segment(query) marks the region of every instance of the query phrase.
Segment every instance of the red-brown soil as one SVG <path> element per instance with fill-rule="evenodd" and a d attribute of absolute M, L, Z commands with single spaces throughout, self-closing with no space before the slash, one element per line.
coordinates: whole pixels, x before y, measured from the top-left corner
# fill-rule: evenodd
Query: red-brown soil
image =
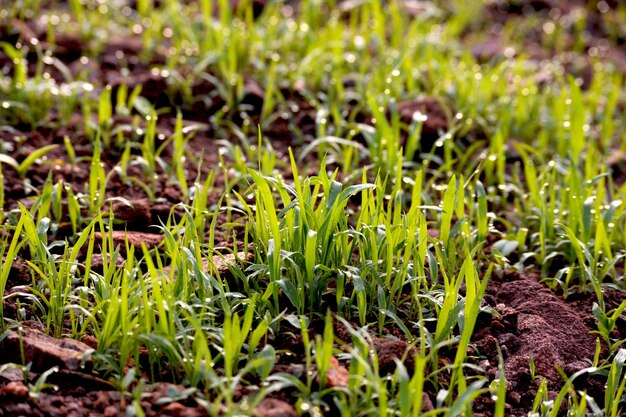
<path fill-rule="evenodd" d="M 477 329 L 473 338 L 476 352 L 482 360 L 480 365 L 485 367 L 486 375 L 497 377 L 499 359 L 497 347 L 500 347 L 504 360 L 504 366 L 507 383 L 507 415 L 516 416 L 525 415 L 531 407 L 539 384 L 544 377 L 548 382 L 549 396 L 555 396 L 564 382 L 556 368 L 561 368 L 568 376 L 592 365 L 595 352 L 595 336 L 591 334 L 594 329 L 590 302 L 584 306 L 563 300 L 546 287 L 538 282 L 535 274 L 520 274 L 506 271 L 501 280 L 496 278 L 491 284 L 486 298 L 498 313 Z M 485 413 L 493 409 L 493 405 L 487 400 L 478 404 L 478 408 L 485 407 Z M 531 374 L 530 358 L 535 364 L 535 375 Z M 594 390 L 595 386 L 582 384 L 582 388 Z"/>

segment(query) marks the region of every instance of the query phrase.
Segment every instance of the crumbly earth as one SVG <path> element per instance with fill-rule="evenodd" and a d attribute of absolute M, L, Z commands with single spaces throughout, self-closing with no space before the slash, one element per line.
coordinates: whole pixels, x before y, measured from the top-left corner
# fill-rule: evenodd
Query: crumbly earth
<path fill-rule="evenodd" d="M 522 274 L 506 271 L 501 279 L 492 280 L 487 297 L 498 314 L 481 323 L 474 336 L 474 348 L 478 357 L 485 358 L 479 363 L 486 368 L 487 375 L 497 376 L 499 359 L 497 347 L 501 349 L 507 383 L 507 416 L 525 416 L 530 408 L 543 378 L 548 381 L 549 397 L 555 397 L 564 382 L 558 371 L 559 367 L 568 377 L 580 370 L 591 366 L 596 348 L 596 338 L 591 332 L 593 328 L 590 299 L 583 306 L 576 302 L 565 300 L 540 283 L 536 274 Z M 481 399 L 477 405 L 477 411 L 484 407 L 485 411 L 493 409 L 489 399 Z M 583 384 L 590 393 L 600 388 L 590 379 Z M 531 358 L 535 368 L 531 370 Z"/>

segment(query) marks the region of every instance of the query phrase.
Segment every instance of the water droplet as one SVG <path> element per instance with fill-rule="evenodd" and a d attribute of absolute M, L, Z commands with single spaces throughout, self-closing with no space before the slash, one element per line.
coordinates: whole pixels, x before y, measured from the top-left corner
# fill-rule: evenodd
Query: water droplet
<path fill-rule="evenodd" d="M 555 23 L 551 21 L 548 21 L 543 24 L 543 31 L 548 35 L 552 34 L 555 31 L 556 27 Z"/>
<path fill-rule="evenodd" d="M 422 122 L 422 123 L 428 120 L 428 116 L 418 111 L 417 111 L 413 113 L 412 117 L 413 121 L 414 121 L 418 123 Z"/>

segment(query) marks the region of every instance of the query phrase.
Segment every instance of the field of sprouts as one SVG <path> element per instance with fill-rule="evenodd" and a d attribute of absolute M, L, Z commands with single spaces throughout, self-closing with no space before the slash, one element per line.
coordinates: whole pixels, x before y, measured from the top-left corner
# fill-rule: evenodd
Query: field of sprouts
<path fill-rule="evenodd" d="M 609 0 L 0 0 L 0 416 L 182 416 L 264 416 L 617 417 L 626 413 L 626 2 Z"/>

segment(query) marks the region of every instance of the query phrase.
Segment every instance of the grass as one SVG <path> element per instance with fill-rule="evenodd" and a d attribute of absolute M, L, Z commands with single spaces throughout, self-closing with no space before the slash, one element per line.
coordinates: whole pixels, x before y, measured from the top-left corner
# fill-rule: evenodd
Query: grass
<path fill-rule="evenodd" d="M 192 398 L 212 415 L 250 415 L 262 400 L 279 392 L 291 397 L 298 415 L 470 416 L 476 399 L 486 399 L 494 416 L 506 416 L 508 383 L 501 352 L 496 375 L 487 375 L 473 346 L 480 315 L 494 313 L 484 298 L 488 286 L 506 270 L 538 272 L 546 285 L 564 298 L 592 297 L 600 349 L 587 369 L 564 377 L 555 399 L 545 379 L 539 384 L 530 412 L 536 416 L 579 415 L 618 416 L 624 410 L 624 340 L 620 334 L 626 301 L 613 308 L 605 294 L 624 289 L 626 190 L 607 162 L 610 155 L 625 151 L 624 74 L 585 50 L 587 13 L 580 9 L 570 20 L 536 15 L 502 24 L 500 35 L 518 52 L 481 62 L 469 52 L 468 40 L 488 38 L 488 5 L 478 2 L 426 2 L 414 17 L 401 1 L 336 2 L 332 0 L 302 0 L 297 8 L 282 1 L 270 2 L 255 20 L 249 0 L 232 10 L 226 1 L 139 1 L 136 9 L 78 1 L 49 9 L 35 1 L 0 11 L 7 21 L 27 21 L 41 15 L 51 23 L 45 42 L 24 39 L 0 44 L 11 68 L 0 74 L 0 134 L 0 203 L 0 286 L 6 302 L 18 302 L 20 315 L 8 317 L 0 305 L 0 330 L 9 331 L 32 319 L 53 337 L 95 337 L 98 347 L 90 353 L 96 373 L 119 391 L 128 413 L 142 415 L 141 395 L 152 384 L 171 380 L 185 387 L 161 401 Z M 128 197 L 113 184 L 131 193 L 143 193 L 153 206 L 164 203 L 164 189 L 174 189 L 182 198 L 147 229 L 164 237 L 156 247 L 133 243 L 131 230 L 123 244 L 114 242 L 111 231 L 119 228 L 110 202 Z M 98 62 L 113 36 L 134 36 L 144 44 L 140 53 L 122 52 L 119 82 L 112 86 L 88 69 L 77 71 L 56 57 L 64 33 L 82 41 L 81 62 Z M 446 117 L 446 128 L 437 131 L 431 148 L 424 139 L 430 115 L 417 113 L 408 121 L 397 111 L 400 102 L 435 97 Z M 407 342 L 389 372 L 375 347 L 379 337 Z M 47 129 L 66 132 L 53 144 L 42 145 L 24 155 L 17 152 L 32 133 Z M 589 83 L 575 69 L 562 67 L 563 53 L 589 60 L 595 70 Z M 593 398 L 576 385 L 587 373 L 607 384 L 604 398 Z M 157 103 L 148 87 L 132 80 L 141 70 L 165 81 Z M 604 22 L 607 39 L 622 39 L 623 7 Z M 17 259 L 24 260 L 31 283 L 7 288 Z M 251 79 L 265 92 L 260 108 L 246 101 Z M 538 59 L 522 47 L 529 38 L 554 59 Z M 48 388 L 45 372 L 30 387 L 33 399 Z M 328 383 L 337 367 L 348 371 L 345 385 Z M 293 373 L 273 371 L 290 359 L 303 366 Z M 287 335 L 299 341 L 298 349 L 280 344 Z M 40 181 L 32 177 L 47 167 L 51 173 Z M 26 190 L 17 199 L 13 181 Z M 102 268 L 91 267 L 100 255 Z"/>

